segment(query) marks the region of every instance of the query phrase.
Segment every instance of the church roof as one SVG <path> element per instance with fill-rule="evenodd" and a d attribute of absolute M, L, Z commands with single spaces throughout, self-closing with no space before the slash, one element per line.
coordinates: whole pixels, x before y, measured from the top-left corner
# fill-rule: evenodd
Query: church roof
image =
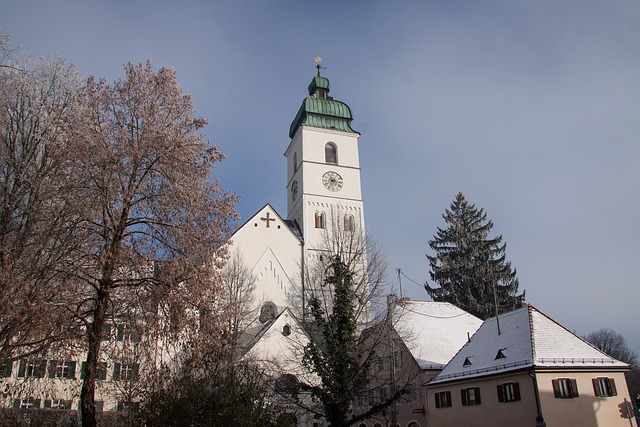
<path fill-rule="evenodd" d="M 327 129 L 332 129 L 346 132 L 357 133 L 351 126 L 351 122 L 353 118 L 351 110 L 348 105 L 340 101 L 335 100 L 328 94 L 330 90 L 330 84 L 327 78 L 320 76 L 320 67 L 317 76 L 314 77 L 308 87 L 309 95 L 304 100 L 297 114 L 290 127 L 289 135 L 292 139 L 299 126 L 303 125 Z"/>
<path fill-rule="evenodd" d="M 612 358 L 594 347 L 531 305 L 527 306 L 499 316 L 498 320 L 494 317 L 486 320 L 473 336 L 430 384 L 480 377 L 535 367 L 539 368 L 570 369 L 626 369 L 628 365 Z M 498 335 L 498 322 L 501 327 Z"/>

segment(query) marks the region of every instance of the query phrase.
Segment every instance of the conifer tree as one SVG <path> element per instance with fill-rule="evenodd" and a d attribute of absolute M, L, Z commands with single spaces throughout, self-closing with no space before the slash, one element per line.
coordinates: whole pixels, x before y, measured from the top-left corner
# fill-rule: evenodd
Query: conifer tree
<path fill-rule="evenodd" d="M 489 234 L 493 227 L 493 222 L 487 219 L 487 215 L 482 208 L 478 209 L 474 204 L 469 203 L 462 193 L 458 193 L 450 206 L 442 215 L 448 227 L 442 230 L 439 226 L 436 234 L 429 244 L 435 255 L 427 255 L 431 267 L 430 278 L 440 286 L 435 288 L 425 284 L 426 292 L 436 301 L 449 302 L 483 319 L 515 309 L 524 298 L 524 294 L 517 295 L 519 284 L 515 270 L 506 259 L 506 243 L 502 243 L 502 236 L 490 237 Z"/>

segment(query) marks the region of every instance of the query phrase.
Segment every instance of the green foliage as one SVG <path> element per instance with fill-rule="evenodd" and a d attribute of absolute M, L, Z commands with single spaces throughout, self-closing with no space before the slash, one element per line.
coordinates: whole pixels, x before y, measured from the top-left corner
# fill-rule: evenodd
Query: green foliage
<path fill-rule="evenodd" d="M 318 297 L 312 298 L 309 303 L 312 317 L 312 325 L 310 329 L 310 341 L 305 349 L 303 363 L 309 370 L 316 373 L 321 378 L 321 386 L 306 385 L 312 394 L 322 402 L 327 420 L 334 426 L 343 426 L 350 425 L 350 409 L 355 396 L 367 387 L 369 379 L 369 363 L 361 363 L 358 345 L 357 321 L 358 322 L 356 305 L 358 300 L 354 290 L 354 273 L 338 254 L 333 258 L 325 279 L 325 286 L 329 286 L 333 293 L 332 313 L 327 316 Z"/>
<path fill-rule="evenodd" d="M 448 225 L 446 229 L 439 228 L 433 240 L 429 240 L 429 245 L 436 255 L 427 255 L 431 267 L 430 276 L 440 287 L 434 288 L 425 283 L 425 288 L 434 301 L 442 301 L 449 302 L 483 319 L 493 316 L 496 312 L 496 301 L 500 312 L 507 312 L 516 308 L 524 298 L 524 294 L 516 295 L 519 285 L 515 270 L 506 259 L 506 243 L 502 243 L 502 236 L 488 237 L 494 223 L 487 219 L 486 213 L 468 202 L 462 193 L 458 193 L 448 210 L 442 215 Z"/>

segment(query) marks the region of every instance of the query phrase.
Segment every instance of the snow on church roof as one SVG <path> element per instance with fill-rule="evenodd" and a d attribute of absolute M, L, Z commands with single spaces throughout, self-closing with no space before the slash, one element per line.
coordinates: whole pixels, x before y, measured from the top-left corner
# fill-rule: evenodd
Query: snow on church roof
<path fill-rule="evenodd" d="M 495 317 L 486 320 L 473 336 L 430 384 L 489 375 L 517 370 L 530 367 L 547 368 L 628 368 L 627 364 L 614 359 L 592 346 L 532 306 L 527 306 L 499 316 L 500 334 L 498 334 L 498 323 Z"/>
<path fill-rule="evenodd" d="M 480 319 L 449 303 L 441 302 L 413 301 L 405 299 L 397 300 L 393 315 L 397 319 L 394 327 L 405 343 L 414 358 L 422 369 L 442 369 L 446 364 L 467 341 L 468 335 L 473 334 L 482 323 Z"/>

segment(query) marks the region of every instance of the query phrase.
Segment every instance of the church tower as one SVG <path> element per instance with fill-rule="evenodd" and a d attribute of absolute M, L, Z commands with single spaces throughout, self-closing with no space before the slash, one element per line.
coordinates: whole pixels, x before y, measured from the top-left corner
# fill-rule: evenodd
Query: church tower
<path fill-rule="evenodd" d="M 321 67 L 318 63 L 318 71 L 308 87 L 308 93 L 290 127 L 289 135 L 291 140 L 285 154 L 287 161 L 288 220 L 294 221 L 301 230 L 307 254 L 321 249 L 326 236 L 337 230 L 346 231 L 364 230 L 364 218 L 361 188 L 358 143 L 359 132 L 352 129 L 351 124 L 353 117 L 349 106 L 329 96 L 330 86 L 328 79 L 320 75 Z"/>

